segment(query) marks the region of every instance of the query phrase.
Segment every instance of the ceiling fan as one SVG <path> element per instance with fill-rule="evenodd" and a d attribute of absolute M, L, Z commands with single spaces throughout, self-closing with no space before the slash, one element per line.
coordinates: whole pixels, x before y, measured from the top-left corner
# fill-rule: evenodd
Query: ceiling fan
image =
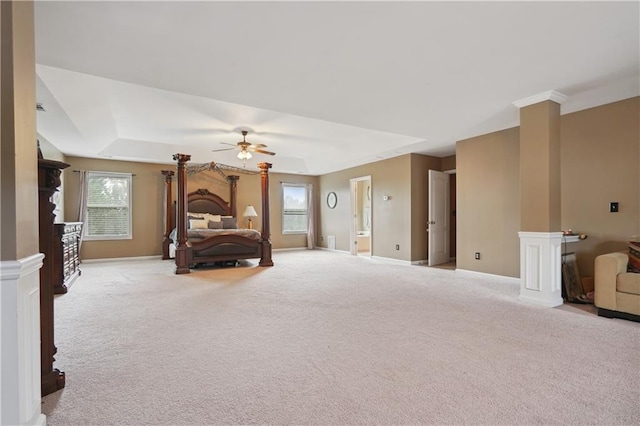
<path fill-rule="evenodd" d="M 252 158 L 251 152 L 269 155 L 275 155 L 275 153 L 270 151 L 264 150 L 267 146 L 263 144 L 253 144 L 246 141 L 246 136 L 249 132 L 245 130 L 242 130 L 243 140 L 234 145 L 229 143 L 221 142 L 221 144 L 230 145 L 234 148 L 227 148 L 212 150 L 212 152 L 229 151 L 227 150 L 239 149 L 237 157 L 242 160 L 246 166 L 246 160 Z"/>

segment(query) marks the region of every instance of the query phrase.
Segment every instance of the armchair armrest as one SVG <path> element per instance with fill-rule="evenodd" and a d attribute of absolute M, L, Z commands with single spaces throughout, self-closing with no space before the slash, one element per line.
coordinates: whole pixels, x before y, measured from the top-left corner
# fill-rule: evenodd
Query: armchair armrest
<path fill-rule="evenodd" d="M 616 287 L 617 275 L 627 271 L 628 257 L 627 253 L 621 252 L 615 252 L 597 256 L 595 260 L 594 273 L 595 298 L 594 302 L 597 307 L 612 310 L 616 310 Z"/>

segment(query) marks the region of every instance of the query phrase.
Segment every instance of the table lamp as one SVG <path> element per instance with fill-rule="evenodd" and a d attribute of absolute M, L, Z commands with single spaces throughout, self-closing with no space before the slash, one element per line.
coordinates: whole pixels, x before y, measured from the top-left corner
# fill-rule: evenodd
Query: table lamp
<path fill-rule="evenodd" d="M 247 225 L 248 229 L 253 229 L 252 221 L 251 217 L 257 217 L 258 215 L 255 209 L 252 205 L 248 205 L 245 210 L 243 216 L 247 218 L 248 218 L 248 223 Z"/>

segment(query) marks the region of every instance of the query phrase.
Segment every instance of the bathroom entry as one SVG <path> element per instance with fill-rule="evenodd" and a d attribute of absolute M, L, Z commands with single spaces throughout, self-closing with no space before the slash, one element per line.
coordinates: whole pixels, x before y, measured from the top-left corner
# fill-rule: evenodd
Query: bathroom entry
<path fill-rule="evenodd" d="M 350 229 L 350 251 L 352 255 L 372 256 L 372 199 L 371 176 L 365 176 L 356 178 L 350 180 L 351 188 L 351 211 L 352 219 Z"/>

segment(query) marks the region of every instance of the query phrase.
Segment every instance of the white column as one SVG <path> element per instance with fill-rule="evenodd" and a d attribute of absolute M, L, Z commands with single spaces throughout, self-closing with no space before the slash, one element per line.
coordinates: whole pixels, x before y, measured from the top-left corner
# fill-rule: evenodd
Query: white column
<path fill-rule="evenodd" d="M 519 301 L 536 304 L 548 307 L 555 307 L 563 304 L 561 288 L 561 254 L 562 232 L 519 232 L 520 242 L 520 290 Z"/>
<path fill-rule="evenodd" d="M 0 385 L 0 425 L 46 425 L 46 417 L 41 413 L 40 338 L 40 300 L 39 271 L 43 264 L 43 254 L 39 253 L 16 261 L 0 261 L 0 362 L 1 366 Z"/>

